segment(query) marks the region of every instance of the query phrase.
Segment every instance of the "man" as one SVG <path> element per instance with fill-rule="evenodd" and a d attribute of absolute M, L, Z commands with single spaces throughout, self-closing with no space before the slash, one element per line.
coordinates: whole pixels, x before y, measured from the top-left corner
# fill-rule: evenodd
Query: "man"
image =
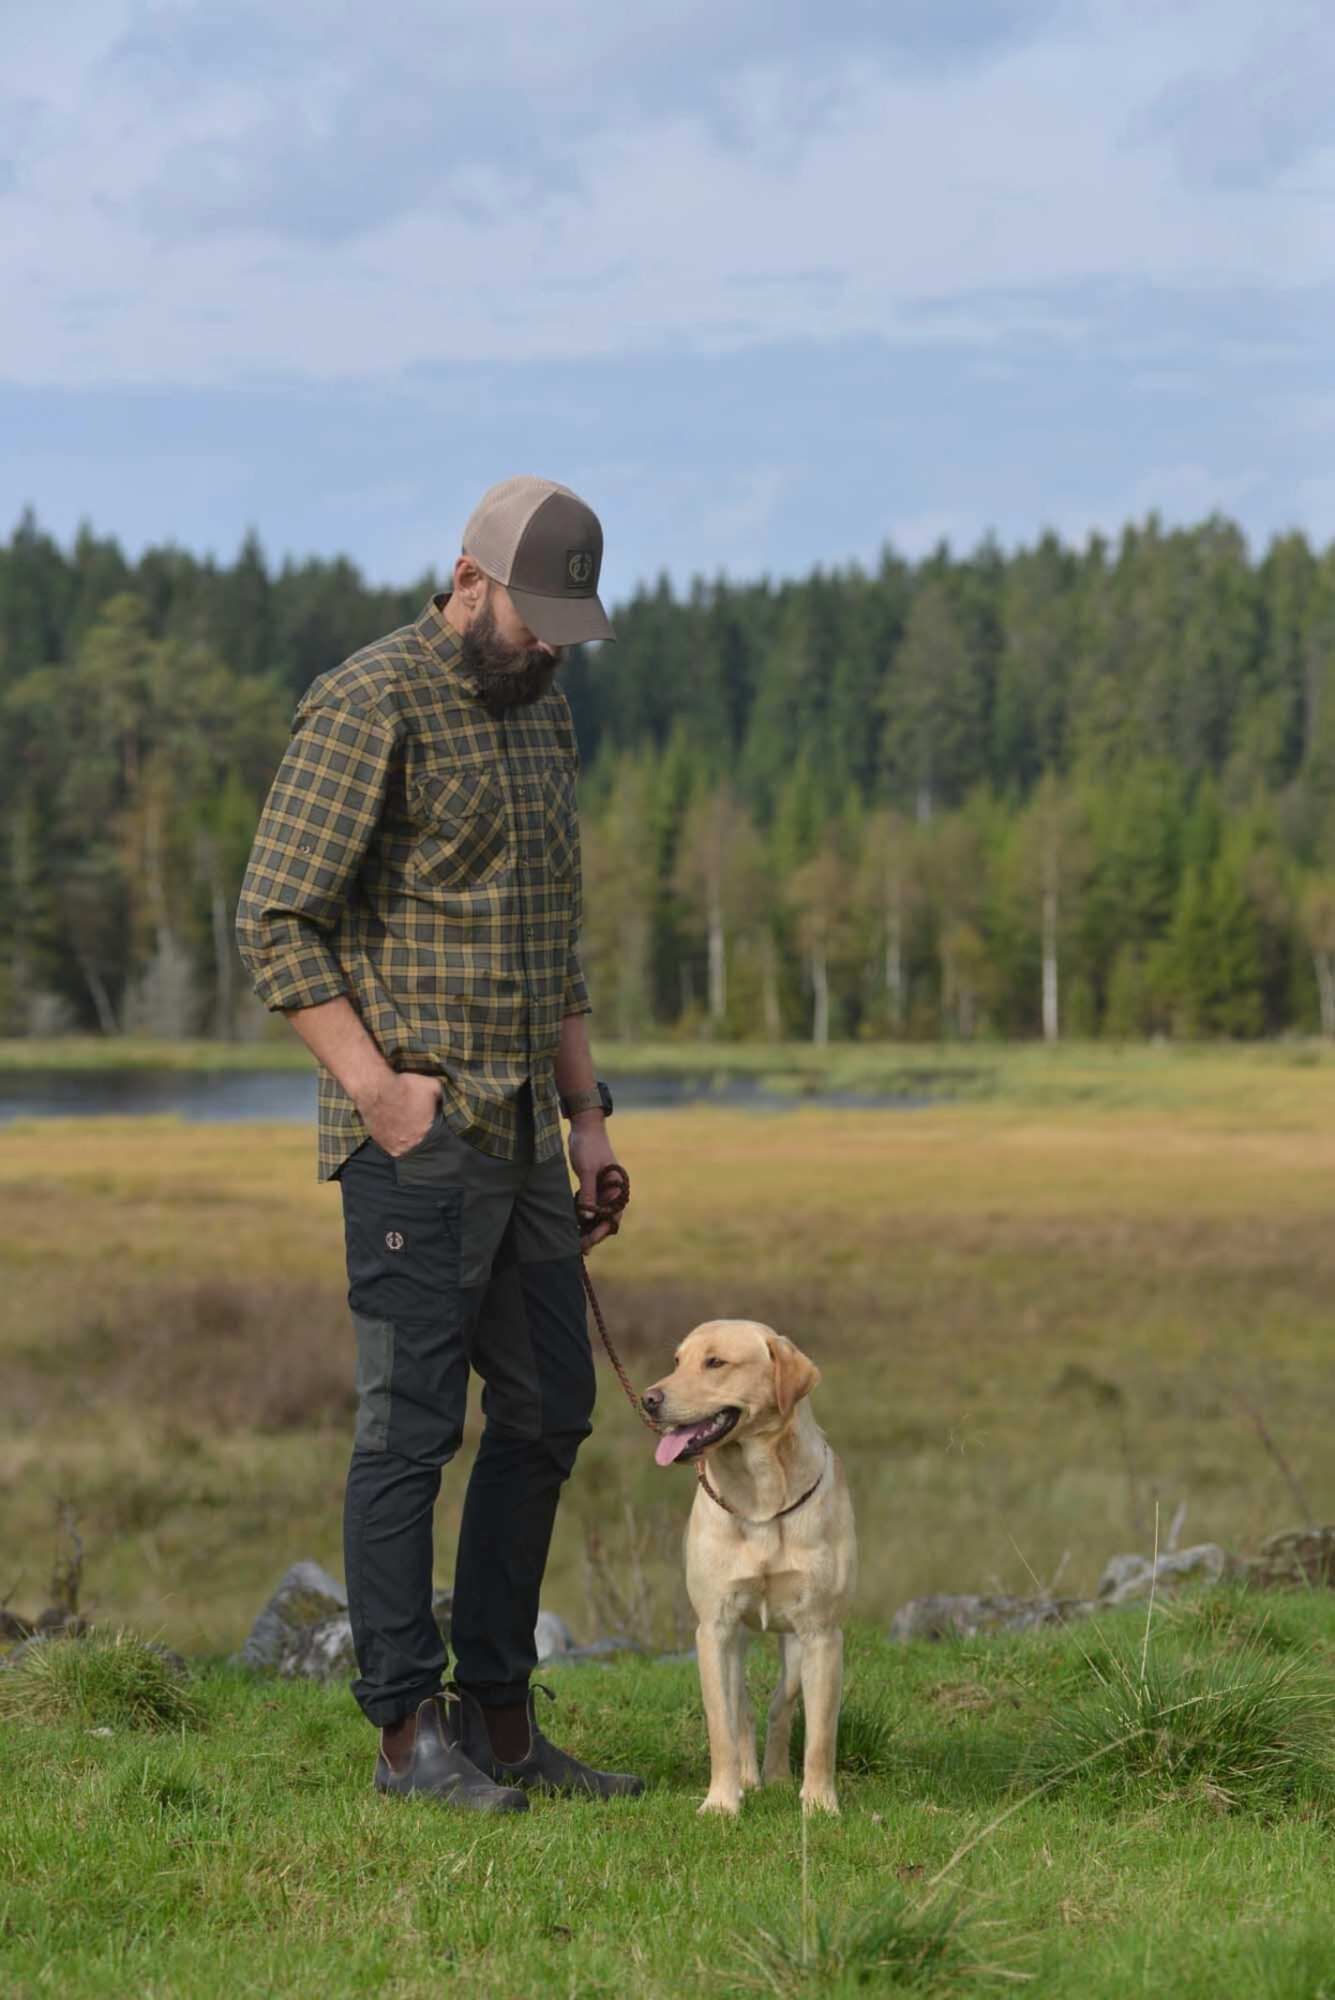
<path fill-rule="evenodd" d="M 520 477 L 488 490 L 467 525 L 451 591 L 432 600 L 414 623 L 368 646 L 308 689 L 259 825 L 239 906 L 237 938 L 261 999 L 286 1015 L 319 1062 L 319 1175 L 340 1180 L 357 1352 L 358 1418 L 345 1504 L 345 1563 L 362 1711 L 381 1731 L 376 1787 L 481 1811 L 525 1810 L 528 1790 L 638 1794 L 640 1779 L 594 1771 L 550 1743 L 538 1728 L 530 1690 L 536 1616 L 560 1488 L 588 1431 L 595 1390 L 579 1264 L 581 1241 L 562 1149 L 558 1109 L 571 1119 L 570 1153 L 585 1213 L 596 1207 L 598 1173 L 615 1162 L 605 1127 L 611 1096 L 596 1080 L 586 1032 L 587 996 L 577 954 L 581 904 L 575 744 L 568 704 L 553 683 L 567 644 L 614 636 L 597 595 L 604 537 L 597 516 L 565 486 Z M 432 1612 L 433 1511 L 443 1467 L 460 1447 L 470 1364 L 484 1380 L 485 1429 L 465 1495 L 451 1621 L 457 1680 L 443 1689 L 446 1654 Z M 609 1232 L 595 1220 L 582 1238 L 586 1249 Z"/>

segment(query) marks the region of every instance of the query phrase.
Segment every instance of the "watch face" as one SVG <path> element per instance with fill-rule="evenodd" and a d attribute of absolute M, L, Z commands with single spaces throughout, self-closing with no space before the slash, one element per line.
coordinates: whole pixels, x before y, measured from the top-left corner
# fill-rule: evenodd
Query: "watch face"
<path fill-rule="evenodd" d="M 611 1092 L 606 1082 L 600 1080 L 597 1087 L 603 1112 L 606 1117 L 612 1115 L 613 1107 L 613 1101 Z"/>

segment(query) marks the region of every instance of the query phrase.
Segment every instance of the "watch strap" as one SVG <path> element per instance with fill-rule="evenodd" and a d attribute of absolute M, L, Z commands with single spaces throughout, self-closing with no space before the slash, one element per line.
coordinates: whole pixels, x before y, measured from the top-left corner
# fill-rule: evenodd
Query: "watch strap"
<path fill-rule="evenodd" d="M 568 1120 L 590 1110 L 601 1110 L 605 1116 L 611 1113 L 611 1101 L 610 1092 L 604 1083 L 600 1082 L 584 1090 L 560 1098 L 560 1109 Z"/>

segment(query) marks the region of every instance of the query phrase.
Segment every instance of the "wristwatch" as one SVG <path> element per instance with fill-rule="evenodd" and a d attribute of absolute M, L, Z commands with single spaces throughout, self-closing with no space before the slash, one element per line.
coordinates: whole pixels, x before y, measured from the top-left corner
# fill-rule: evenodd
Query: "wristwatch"
<path fill-rule="evenodd" d="M 561 1097 L 559 1101 L 561 1112 L 568 1120 L 572 1120 L 581 1113 L 596 1109 L 601 1110 L 605 1118 L 613 1114 L 613 1101 L 611 1092 L 606 1082 L 599 1080 L 593 1087 Z"/>

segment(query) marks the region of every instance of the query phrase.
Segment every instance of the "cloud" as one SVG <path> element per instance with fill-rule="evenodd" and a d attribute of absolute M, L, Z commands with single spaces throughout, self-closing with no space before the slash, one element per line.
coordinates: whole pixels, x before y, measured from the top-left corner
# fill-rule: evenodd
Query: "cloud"
<path fill-rule="evenodd" d="M 230 4 L 110 7 L 86 63 L 30 37 L 18 87 L 49 86 L 18 185 L 0 197 L 0 234 L 16 284 L 0 337 L 0 374 L 17 381 L 225 381 L 275 369 L 330 380 L 476 362 L 735 349 L 775 339 L 953 340 L 993 349 L 1090 336 L 1079 290 L 1151 284 L 1208 295 L 1227 285 L 1292 286 L 1315 280 L 1330 264 L 1329 222 L 1279 187 L 1189 183 L 1177 160 L 1202 77 L 1233 75 L 1257 26 L 1256 0 L 1111 12 L 954 0 L 942 10 L 831 0 L 813 48 L 809 9 L 791 0 L 740 0 L 730 9 L 688 0 L 630 9 L 609 0 L 509 0 L 456 6 L 443 34 L 439 7 L 412 0 L 381 17 L 345 0 L 287 10 Z M 1307 172 L 1335 192 L 1335 161 L 1309 156 Z"/>
<path fill-rule="evenodd" d="M 1267 187 L 1335 143 L 1335 44 L 1328 10 L 1320 0 L 1278 0 L 1273 7 L 1259 13 L 1243 45 L 1227 59 L 1175 80 L 1147 109 L 1135 128 L 1138 138 L 1165 141 L 1186 184 L 1202 190 Z"/>
<path fill-rule="evenodd" d="M 807 0 L 401 0 L 378 10 L 356 0 L 54 0 L 6 22 L 5 102 L 0 103 L 0 250 L 8 280 L 0 333 L 0 508 L 34 497 L 60 526 L 87 510 L 139 539 L 170 535 L 229 550 L 251 519 L 281 548 L 353 547 L 380 576 L 403 576 L 452 544 L 459 507 L 499 469 L 545 465 L 605 502 L 627 572 L 764 569 L 875 555 L 881 542 L 1108 526 L 1162 494 L 1175 511 L 1232 505 L 1256 532 L 1305 503 L 1328 517 L 1327 434 L 1303 415 L 1335 392 L 1328 334 L 1335 298 L 1335 177 L 1329 57 L 1311 44 L 1312 9 L 1279 0 L 824 0 L 816 26 Z"/>

